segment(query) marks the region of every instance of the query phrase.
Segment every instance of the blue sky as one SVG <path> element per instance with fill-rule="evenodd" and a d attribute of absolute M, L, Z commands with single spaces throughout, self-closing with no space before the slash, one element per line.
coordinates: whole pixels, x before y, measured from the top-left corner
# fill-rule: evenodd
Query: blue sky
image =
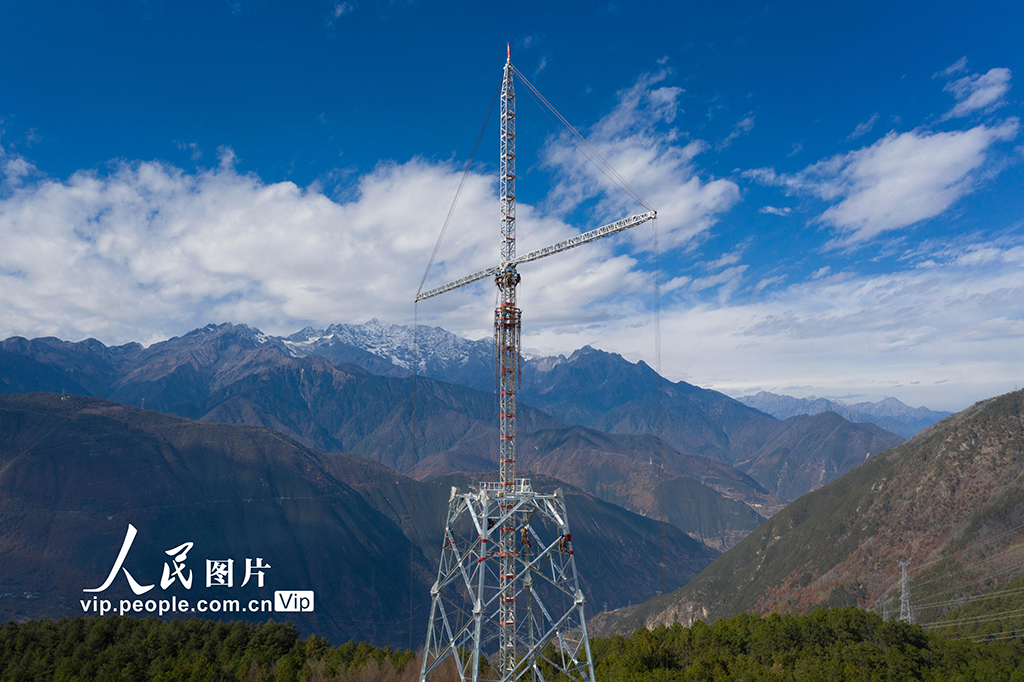
<path fill-rule="evenodd" d="M 1024 133 L 1020 132 L 1021 3 L 788 3 L 514 3 L 214 1 L 214 2 L 0 3 L 4 67 L 0 72 L 0 334 L 150 342 L 226 319 L 280 334 L 336 322 L 412 322 L 412 299 L 498 82 L 508 41 L 515 64 L 658 210 L 661 366 L 665 375 L 738 395 L 761 389 L 858 401 L 893 395 L 909 403 L 954 410 L 1022 384 L 1024 358 Z M 525 345 L 539 353 L 565 353 L 587 343 L 656 365 L 652 228 L 645 228 L 522 268 Z M 520 250 L 538 247 L 640 209 L 600 180 L 519 85 L 518 148 Z M 436 284 L 492 264 L 497 254 L 497 118 L 494 114 L 429 283 Z M 418 319 L 473 337 L 488 335 L 494 288 L 482 283 L 420 305 Z"/>

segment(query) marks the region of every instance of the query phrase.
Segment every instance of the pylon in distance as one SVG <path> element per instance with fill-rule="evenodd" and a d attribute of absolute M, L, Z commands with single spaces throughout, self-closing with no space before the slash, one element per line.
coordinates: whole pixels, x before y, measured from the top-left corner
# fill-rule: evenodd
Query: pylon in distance
<path fill-rule="evenodd" d="M 908 567 L 911 560 L 899 561 L 898 562 L 902 569 L 902 574 L 900 584 L 901 591 L 900 620 L 909 623 L 914 623 L 911 612 Z"/>

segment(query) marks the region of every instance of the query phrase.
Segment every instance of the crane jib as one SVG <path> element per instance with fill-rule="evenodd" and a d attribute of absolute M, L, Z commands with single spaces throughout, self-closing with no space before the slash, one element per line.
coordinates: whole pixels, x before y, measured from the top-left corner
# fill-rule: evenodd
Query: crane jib
<path fill-rule="evenodd" d="M 632 216 L 589 231 L 555 244 L 528 253 L 513 260 L 510 265 L 514 266 L 522 263 L 531 262 L 626 230 L 658 217 L 654 210 L 649 212 Z M 418 302 L 475 282 L 497 273 L 501 270 L 501 266 L 493 266 L 427 291 L 419 295 L 414 299 Z"/>

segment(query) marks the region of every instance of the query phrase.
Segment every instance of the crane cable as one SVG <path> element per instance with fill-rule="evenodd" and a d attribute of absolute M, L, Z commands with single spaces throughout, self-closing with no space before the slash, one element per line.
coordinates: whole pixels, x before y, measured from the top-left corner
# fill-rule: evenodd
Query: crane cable
<path fill-rule="evenodd" d="M 464 169 L 456 192 L 418 288 L 414 308 L 413 351 L 412 430 L 412 451 L 413 467 L 416 463 L 417 425 L 417 383 L 420 360 L 418 338 L 418 298 L 435 260 L 464 188 L 469 174 L 501 89 L 501 82 L 495 91 L 487 113 Z M 409 618 L 410 648 L 412 648 L 412 638 L 414 615 L 413 603 L 414 565 L 414 543 L 410 542 L 410 590 L 409 601 L 410 611 Z M 415 495 L 415 486 L 413 486 L 413 496 Z M 415 504 L 415 498 L 413 497 L 413 508 Z"/>
<path fill-rule="evenodd" d="M 417 300 L 422 290 L 439 250 L 464 188 L 474 160 L 487 127 L 501 88 L 501 82 L 495 91 L 486 116 L 468 160 L 462 174 L 459 185 L 426 268 L 417 291 Z"/>
<path fill-rule="evenodd" d="M 653 211 L 654 209 L 632 185 L 622 177 L 606 159 L 570 124 L 530 82 L 519 69 L 512 65 L 512 71 L 524 82 L 531 94 L 543 110 L 550 110 L 561 123 L 571 134 L 570 140 L 576 149 L 596 167 L 605 177 L 648 210 Z M 577 144 L 576 140 L 582 142 L 589 151 L 600 160 L 604 167 L 600 165 Z"/>
<path fill-rule="evenodd" d="M 604 157 L 576 128 L 569 123 L 516 66 L 512 64 L 511 69 L 527 87 L 528 91 L 541 109 L 555 125 L 559 123 L 570 133 L 569 139 L 576 150 L 593 165 L 613 184 L 649 211 L 655 210 L 646 200 Z M 664 426 L 661 383 L 662 379 L 660 314 L 660 275 L 658 233 L 658 221 L 656 216 L 653 221 L 654 308 L 656 396 L 655 423 L 654 427 L 661 469 L 664 473 Z M 660 584 L 662 592 L 666 591 L 665 554 L 667 544 L 666 525 L 661 527 L 660 560 Z M 665 488 L 663 479 L 657 493 L 659 521 L 668 524 L 665 508 Z M 585 145 L 584 150 L 577 141 Z M 600 160 L 599 164 L 594 157 Z"/>

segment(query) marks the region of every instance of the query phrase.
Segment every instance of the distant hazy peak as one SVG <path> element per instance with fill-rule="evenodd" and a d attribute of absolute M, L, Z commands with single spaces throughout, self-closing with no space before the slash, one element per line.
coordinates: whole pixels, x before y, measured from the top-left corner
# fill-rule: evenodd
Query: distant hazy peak
<path fill-rule="evenodd" d="M 852 422 L 873 423 L 907 438 L 946 417 L 951 413 L 931 410 L 925 407 L 909 407 L 891 395 L 876 402 L 864 402 L 853 404 L 838 400 L 811 396 L 805 399 L 762 391 L 755 394 L 738 398 L 742 403 L 783 420 L 794 416 L 832 411 Z"/>

